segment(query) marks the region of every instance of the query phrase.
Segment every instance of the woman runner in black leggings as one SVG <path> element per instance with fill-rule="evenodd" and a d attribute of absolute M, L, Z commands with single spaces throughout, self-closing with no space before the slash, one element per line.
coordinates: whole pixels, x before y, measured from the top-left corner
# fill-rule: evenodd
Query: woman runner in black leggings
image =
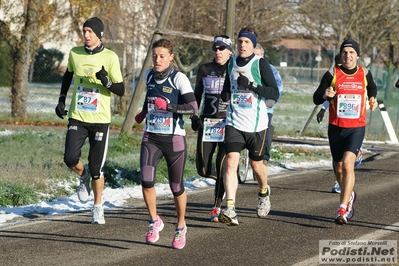
<path fill-rule="evenodd" d="M 159 238 L 159 232 L 164 228 L 164 223 L 157 213 L 156 204 L 155 176 L 158 163 L 164 156 L 167 164 L 170 188 L 173 194 L 177 215 L 177 222 L 175 234 L 172 243 L 172 248 L 181 249 L 185 246 L 187 229 L 185 219 L 187 196 L 183 181 L 183 175 L 187 154 L 187 148 L 185 134 L 183 115 L 192 115 L 197 113 L 198 108 L 189 79 L 181 72 L 177 70 L 174 64 L 173 44 L 169 40 L 161 39 L 152 44 L 153 62 L 153 68 L 145 72 L 145 77 L 147 85 L 147 91 L 142 111 L 135 118 L 137 123 L 141 123 L 146 117 L 145 130 L 141 145 L 140 164 L 143 195 L 150 215 L 149 227 L 146 236 L 146 243 L 155 243 Z"/>

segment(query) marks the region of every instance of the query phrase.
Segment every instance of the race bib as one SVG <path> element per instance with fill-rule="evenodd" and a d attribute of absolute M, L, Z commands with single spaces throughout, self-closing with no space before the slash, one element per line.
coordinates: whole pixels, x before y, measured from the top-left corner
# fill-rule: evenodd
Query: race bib
<path fill-rule="evenodd" d="M 360 110 L 362 98 L 361 95 L 357 94 L 339 94 L 337 100 L 338 105 L 337 112 L 337 117 L 342 118 L 359 118 L 360 116 Z"/>
<path fill-rule="evenodd" d="M 100 89 L 98 88 L 86 88 L 82 86 L 78 86 L 77 88 L 76 95 L 76 110 L 80 111 L 96 113 L 98 112 L 98 109 L 100 97 Z"/>
<path fill-rule="evenodd" d="M 155 109 L 155 104 L 148 104 L 147 128 L 147 131 L 154 133 L 167 134 L 172 134 L 173 132 L 173 113 L 169 112 L 170 111 Z"/>
<path fill-rule="evenodd" d="M 252 93 L 248 92 L 236 92 L 232 94 L 232 101 L 233 107 L 237 109 L 251 109 L 252 107 L 253 96 Z"/>
<path fill-rule="evenodd" d="M 222 142 L 224 141 L 225 131 L 225 123 L 224 119 L 216 119 L 206 118 L 204 119 L 203 128 L 203 142 Z"/>

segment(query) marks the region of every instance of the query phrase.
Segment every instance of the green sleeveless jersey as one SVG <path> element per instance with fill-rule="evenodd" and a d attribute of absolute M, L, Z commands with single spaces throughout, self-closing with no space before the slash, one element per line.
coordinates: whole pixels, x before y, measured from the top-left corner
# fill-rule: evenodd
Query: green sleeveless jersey
<path fill-rule="evenodd" d="M 250 80 L 258 84 L 262 83 L 261 75 L 259 65 L 260 56 L 255 55 L 251 60 L 247 62 L 245 66 L 238 66 L 236 62 L 238 55 L 229 60 L 228 70 L 231 88 L 230 87 L 231 98 L 226 113 L 226 124 L 232 126 L 240 131 L 249 132 L 258 132 L 266 129 L 268 125 L 268 120 L 267 109 L 265 99 L 252 91 L 251 90 L 239 87 L 237 81 L 240 72 Z"/>
<path fill-rule="evenodd" d="M 101 52 L 93 54 L 88 54 L 82 46 L 71 48 L 68 60 L 68 71 L 74 72 L 73 87 L 73 93 L 68 115 L 71 118 L 88 123 L 111 123 L 111 91 L 102 85 L 101 81 L 97 79 L 95 74 L 100 71 L 103 65 L 108 74 L 108 78 L 114 83 L 121 83 L 123 80 L 118 57 L 116 53 L 106 48 Z"/>

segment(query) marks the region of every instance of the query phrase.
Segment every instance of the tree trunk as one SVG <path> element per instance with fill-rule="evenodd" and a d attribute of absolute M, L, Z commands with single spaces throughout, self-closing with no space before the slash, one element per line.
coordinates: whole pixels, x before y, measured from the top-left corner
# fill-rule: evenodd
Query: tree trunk
<path fill-rule="evenodd" d="M 13 78 L 11 93 L 11 113 L 12 117 L 27 118 L 27 91 L 29 67 L 31 63 L 31 59 L 35 56 L 37 50 L 40 46 L 40 23 L 44 23 L 44 25 L 49 25 L 54 18 L 51 16 L 47 17 L 44 12 L 45 8 L 49 6 L 49 0 L 42 0 L 38 1 L 34 0 L 24 0 L 24 13 L 25 23 L 22 28 L 20 40 L 16 39 L 16 44 L 13 50 L 14 61 Z"/>
<path fill-rule="evenodd" d="M 152 62 L 152 58 L 151 54 L 152 52 L 151 47 L 152 43 L 161 38 L 161 35 L 154 33 L 151 41 L 147 50 L 147 54 L 143 65 L 141 70 L 140 77 L 135 90 L 132 96 L 128 111 L 121 130 L 121 134 L 126 134 L 131 133 L 135 121 L 134 119 L 139 110 L 138 109 L 143 105 L 143 101 L 146 93 L 145 89 L 144 72 L 150 67 Z M 174 4 L 174 0 L 166 0 L 164 3 L 163 8 L 157 23 L 157 28 L 165 28 Z"/>
<path fill-rule="evenodd" d="M 19 49 L 13 54 L 15 55 L 14 60 L 13 79 L 11 91 L 11 115 L 14 117 L 26 118 L 27 114 L 27 108 L 26 104 L 27 100 L 27 87 L 28 69 L 29 65 L 25 63 L 27 59 L 26 58 L 26 45 L 23 49 Z M 22 48 L 21 46 L 18 47 Z"/>

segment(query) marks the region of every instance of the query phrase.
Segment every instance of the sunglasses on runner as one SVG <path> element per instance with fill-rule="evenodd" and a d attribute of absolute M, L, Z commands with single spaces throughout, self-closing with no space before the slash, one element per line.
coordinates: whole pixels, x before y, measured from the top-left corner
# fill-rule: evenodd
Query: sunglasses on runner
<path fill-rule="evenodd" d="M 218 47 L 212 47 L 212 49 L 215 53 L 217 50 L 222 51 L 226 49 L 226 46 L 220 46 Z"/>

